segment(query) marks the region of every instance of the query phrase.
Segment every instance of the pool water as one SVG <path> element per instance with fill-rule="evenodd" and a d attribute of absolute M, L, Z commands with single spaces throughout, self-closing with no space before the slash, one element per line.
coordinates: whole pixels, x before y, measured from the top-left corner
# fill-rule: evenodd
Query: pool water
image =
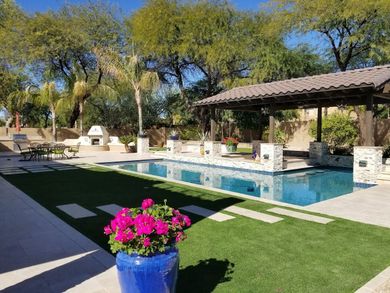
<path fill-rule="evenodd" d="M 121 169 L 172 179 L 239 193 L 246 195 L 268 199 L 292 204 L 296 205 L 305 206 L 352 192 L 363 188 L 354 186 L 352 170 L 348 169 L 334 168 L 314 168 L 303 170 L 286 172 L 277 175 L 273 175 L 236 169 L 230 169 L 213 166 L 195 164 L 166 160 L 156 160 L 121 164 L 116 166 Z"/>

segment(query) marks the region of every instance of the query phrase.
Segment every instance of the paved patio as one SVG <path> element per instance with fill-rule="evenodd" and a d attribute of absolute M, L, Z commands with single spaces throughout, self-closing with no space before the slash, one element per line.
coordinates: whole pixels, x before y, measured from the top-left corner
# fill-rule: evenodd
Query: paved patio
<path fill-rule="evenodd" d="M 321 202 L 310 205 L 305 208 L 307 210 L 320 213 L 338 217 L 354 221 L 390 228 L 390 185 L 385 184 L 372 187 L 371 188 L 362 190 Z"/>
<path fill-rule="evenodd" d="M 0 243 L 0 292 L 7 292 L 99 292 L 119 292 L 115 268 L 115 258 L 86 237 L 55 216 L 8 182 L 0 176 L 0 222 L 3 232 L 7 231 Z"/>

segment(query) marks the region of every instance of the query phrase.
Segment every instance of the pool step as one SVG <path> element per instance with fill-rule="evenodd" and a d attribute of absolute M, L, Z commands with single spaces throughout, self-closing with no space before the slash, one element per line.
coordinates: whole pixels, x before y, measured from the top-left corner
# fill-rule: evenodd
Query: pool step
<path fill-rule="evenodd" d="M 284 160 L 284 167 L 288 169 L 296 169 L 310 167 L 312 166 L 309 159 L 301 158 L 295 158 L 291 159 L 288 159 Z"/>

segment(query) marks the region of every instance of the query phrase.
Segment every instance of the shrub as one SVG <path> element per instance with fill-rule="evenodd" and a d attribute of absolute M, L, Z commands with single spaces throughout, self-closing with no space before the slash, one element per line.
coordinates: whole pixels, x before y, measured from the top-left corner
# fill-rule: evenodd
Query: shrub
<path fill-rule="evenodd" d="M 127 146 L 132 142 L 136 143 L 137 140 L 135 135 L 134 135 L 128 134 L 130 135 L 124 135 L 119 137 L 120 142 Z"/>
<path fill-rule="evenodd" d="M 324 118 L 322 122 L 322 140 L 328 144 L 329 148 L 332 153 L 337 149 L 346 149 L 351 150 L 355 142 L 358 137 L 358 129 L 355 122 L 352 118 L 345 114 L 335 113 Z M 317 134 L 317 125 L 316 121 L 312 121 L 310 125 L 309 133 L 312 137 L 316 138 Z"/>
<path fill-rule="evenodd" d="M 390 158 L 390 145 L 386 145 L 388 146 L 384 146 L 383 149 L 383 158 Z"/>
<path fill-rule="evenodd" d="M 201 138 L 200 134 L 201 132 L 199 127 L 193 126 L 188 126 L 186 127 L 181 129 L 180 132 L 180 138 L 183 140 L 200 140 Z"/>
<path fill-rule="evenodd" d="M 104 233 L 109 236 L 109 242 L 110 248 L 113 253 L 120 251 L 129 254 L 135 253 L 139 255 L 146 256 L 159 252 L 163 252 L 186 238 L 183 228 L 191 226 L 191 222 L 188 216 L 182 215 L 179 211 L 167 206 L 165 201 L 163 205 L 154 203 L 153 199 L 145 199 L 140 208 L 123 208 L 108 225 L 104 227 Z"/>

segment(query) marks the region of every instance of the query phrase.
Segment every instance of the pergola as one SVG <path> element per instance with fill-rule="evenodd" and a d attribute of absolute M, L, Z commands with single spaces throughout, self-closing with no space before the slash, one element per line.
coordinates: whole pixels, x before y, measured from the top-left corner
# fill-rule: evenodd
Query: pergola
<path fill-rule="evenodd" d="M 269 108 L 269 142 L 274 143 L 275 120 L 274 113 L 278 110 L 297 109 L 318 108 L 317 125 L 317 142 L 321 142 L 322 130 L 322 107 L 366 105 L 366 145 L 374 146 L 373 104 L 385 104 L 390 103 L 390 64 L 387 65 L 327 74 L 318 75 L 273 82 L 240 87 L 235 88 L 201 100 L 194 104 L 198 107 L 208 107 L 211 112 L 211 126 L 210 139 L 215 140 L 216 121 L 215 116 L 215 109 L 228 109 L 238 111 L 262 112 L 260 109 Z"/>

